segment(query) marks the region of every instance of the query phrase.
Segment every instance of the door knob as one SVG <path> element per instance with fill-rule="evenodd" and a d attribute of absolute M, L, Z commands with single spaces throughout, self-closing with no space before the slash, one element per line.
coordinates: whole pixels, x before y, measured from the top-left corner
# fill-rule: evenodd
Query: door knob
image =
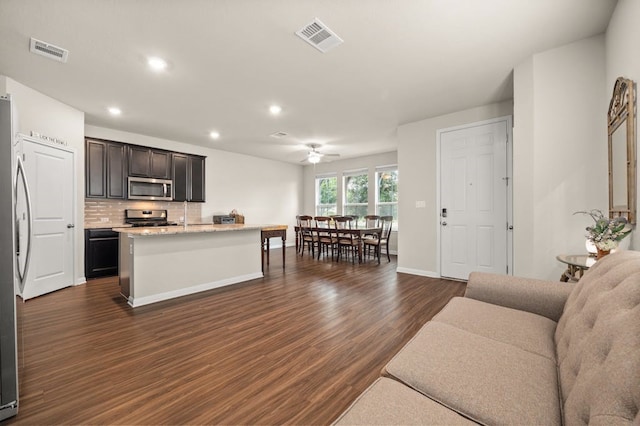
<path fill-rule="evenodd" d="M 446 221 L 442 221 L 444 222 L 441 222 L 442 227 L 443 226 L 447 226 L 447 222 Z"/>
<path fill-rule="evenodd" d="M 67 228 L 73 228 L 76 226 L 73 224 L 67 224 Z"/>

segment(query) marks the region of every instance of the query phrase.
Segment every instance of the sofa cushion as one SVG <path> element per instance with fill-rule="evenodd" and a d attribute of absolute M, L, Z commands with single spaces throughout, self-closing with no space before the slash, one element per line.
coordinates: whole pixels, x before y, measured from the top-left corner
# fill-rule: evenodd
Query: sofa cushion
<path fill-rule="evenodd" d="M 462 416 L 402 384 L 389 378 L 379 378 L 367 389 L 355 401 L 334 423 L 346 425 L 419 425 L 430 424 L 453 425 L 471 425 L 476 424 Z"/>
<path fill-rule="evenodd" d="M 544 316 L 556 322 L 558 321 L 562 313 L 568 297 L 574 286 L 571 282 L 562 284 L 560 282 L 480 272 L 471 272 L 464 296 L 497 305 L 533 313 Z"/>
<path fill-rule="evenodd" d="M 552 425 L 561 423 L 560 402 L 558 392 L 556 364 L 549 359 L 518 348 L 512 345 L 493 340 L 444 323 L 435 321 L 427 323 L 414 337 L 387 365 L 384 373 L 395 378 L 431 398 L 475 421 L 486 424 L 541 424 Z"/>
<path fill-rule="evenodd" d="M 637 416 L 640 405 L 640 252 L 627 251 L 612 254 L 598 261 L 577 284 L 568 299 L 558 325 L 555 335 L 565 422 L 569 424 L 610 424 L 630 422 Z"/>
<path fill-rule="evenodd" d="M 434 317 L 433 321 L 443 322 L 473 333 L 495 340 L 513 345 L 522 349 L 545 357 L 555 362 L 555 349 L 554 334 L 557 323 L 545 317 L 527 312 L 504 307 L 468 298 L 455 297 Z"/>

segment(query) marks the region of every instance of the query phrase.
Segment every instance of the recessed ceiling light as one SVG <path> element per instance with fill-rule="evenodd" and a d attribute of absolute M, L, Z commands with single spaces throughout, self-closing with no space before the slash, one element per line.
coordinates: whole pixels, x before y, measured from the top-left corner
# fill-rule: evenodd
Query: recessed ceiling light
<path fill-rule="evenodd" d="M 114 116 L 118 116 L 121 115 L 122 111 L 119 108 L 115 107 L 109 107 L 108 110 L 109 113 Z"/>
<path fill-rule="evenodd" d="M 209 135 L 212 139 L 216 140 L 220 138 L 220 133 L 216 131 L 211 131 Z"/>
<path fill-rule="evenodd" d="M 152 70 L 157 72 L 162 71 L 166 69 L 168 65 L 166 61 L 161 58 L 157 57 L 149 57 L 147 62 L 149 66 Z"/>
<path fill-rule="evenodd" d="M 269 108 L 270 113 L 273 115 L 277 115 L 282 111 L 282 107 L 278 105 L 271 105 Z"/>

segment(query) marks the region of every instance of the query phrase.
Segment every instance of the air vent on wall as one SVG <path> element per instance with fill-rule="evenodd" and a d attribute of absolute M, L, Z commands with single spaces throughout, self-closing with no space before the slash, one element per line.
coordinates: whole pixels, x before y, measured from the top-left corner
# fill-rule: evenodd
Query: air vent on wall
<path fill-rule="evenodd" d="M 36 39 L 31 37 L 30 42 L 30 51 L 33 53 L 38 54 L 57 61 L 65 63 L 67 62 L 69 51 L 60 47 Z"/>
<path fill-rule="evenodd" d="M 296 32 L 297 35 L 317 49 L 324 53 L 336 46 L 343 43 L 343 40 L 339 37 L 318 19 L 316 17 L 312 22 Z"/>

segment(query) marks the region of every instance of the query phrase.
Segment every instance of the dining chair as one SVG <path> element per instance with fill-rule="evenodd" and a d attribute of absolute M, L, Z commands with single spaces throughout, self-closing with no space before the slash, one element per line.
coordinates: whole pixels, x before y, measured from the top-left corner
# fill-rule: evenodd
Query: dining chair
<path fill-rule="evenodd" d="M 382 232 L 379 238 L 369 238 L 363 239 L 363 243 L 367 249 L 374 248 L 374 251 L 379 263 L 380 263 L 381 253 L 381 249 L 383 245 L 385 247 L 387 258 L 390 263 L 389 242 L 392 228 L 393 220 L 393 216 L 381 216 L 380 220 L 382 224 Z"/>
<path fill-rule="evenodd" d="M 359 216 L 357 215 L 347 215 L 343 217 L 346 217 L 351 218 L 351 224 L 352 229 L 357 229 L 358 227 Z"/>
<path fill-rule="evenodd" d="M 301 255 L 304 255 L 304 248 L 306 244 L 313 258 L 315 255 L 315 248 L 317 245 L 317 240 L 316 240 L 312 230 L 313 226 L 312 222 L 313 218 L 312 216 L 305 215 L 301 215 L 297 218 L 299 230 L 299 237 L 300 241 L 299 250 Z"/>
<path fill-rule="evenodd" d="M 364 218 L 364 228 L 376 228 L 380 227 L 380 223 L 381 223 L 379 215 L 365 215 Z M 380 235 L 376 234 L 366 233 L 362 235 L 363 242 L 367 239 L 378 239 Z M 372 245 L 364 245 L 364 254 L 370 257 L 371 253 L 371 248 L 375 246 Z"/>
<path fill-rule="evenodd" d="M 352 257 L 352 263 L 355 263 L 355 258 L 356 254 L 360 257 L 361 243 L 359 236 L 353 233 L 345 231 L 356 229 L 353 225 L 353 218 L 349 216 L 334 217 L 334 227 L 337 239 L 338 253 L 337 259 L 340 260 L 341 253 L 349 251 Z"/>
<path fill-rule="evenodd" d="M 366 215 L 365 217 L 364 215 L 365 224 L 365 228 L 375 228 L 379 226 L 380 219 L 380 215 Z"/>
<path fill-rule="evenodd" d="M 295 238 L 295 244 L 296 252 L 299 253 L 301 244 L 300 245 L 301 239 L 301 224 L 300 219 L 301 215 L 296 215 L 295 217 L 296 221 Z"/>
<path fill-rule="evenodd" d="M 333 261 L 334 255 L 334 250 L 338 242 L 332 232 L 331 226 L 332 218 L 325 216 L 317 216 L 314 218 L 315 222 L 315 228 L 314 233 L 318 243 L 318 260 L 323 251 L 328 254 L 331 248 L 331 256 Z"/>

